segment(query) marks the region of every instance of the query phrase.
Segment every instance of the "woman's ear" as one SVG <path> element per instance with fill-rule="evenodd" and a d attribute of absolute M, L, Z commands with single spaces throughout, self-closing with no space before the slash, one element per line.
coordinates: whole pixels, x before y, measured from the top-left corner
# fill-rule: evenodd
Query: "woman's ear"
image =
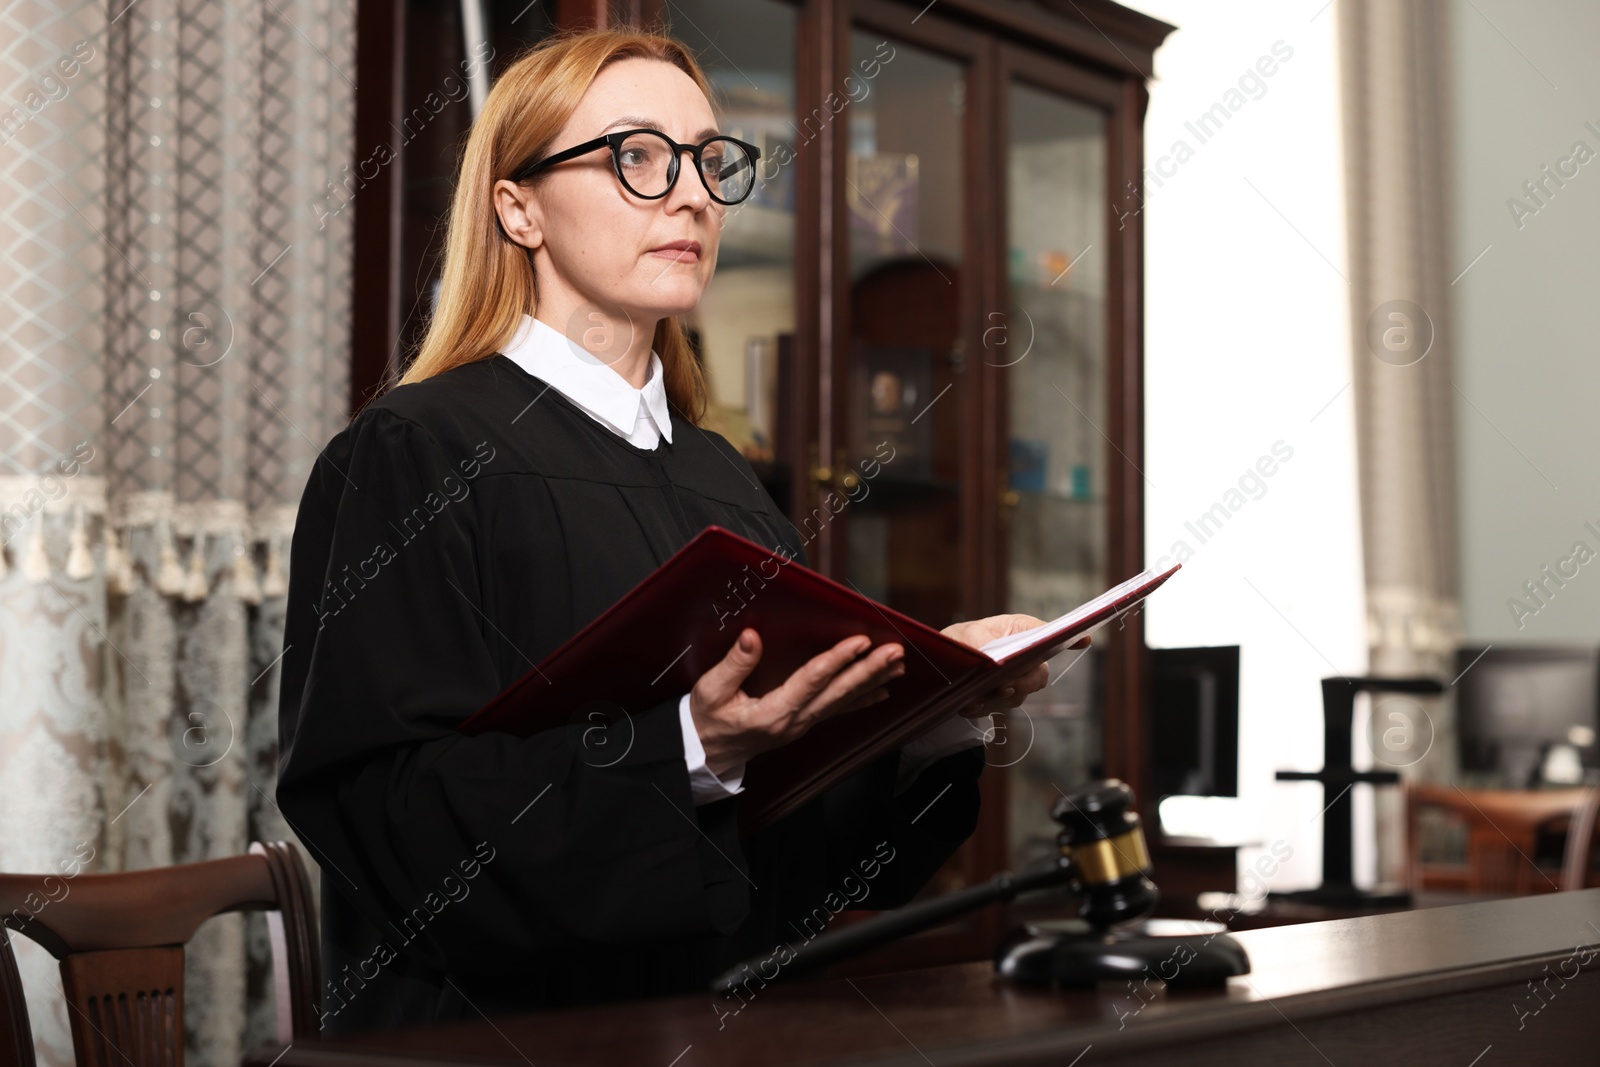
<path fill-rule="evenodd" d="M 529 187 L 503 179 L 496 182 L 492 191 L 494 208 L 499 218 L 502 229 L 513 241 L 530 249 L 536 249 L 542 242 L 542 209 L 534 190 Z"/>

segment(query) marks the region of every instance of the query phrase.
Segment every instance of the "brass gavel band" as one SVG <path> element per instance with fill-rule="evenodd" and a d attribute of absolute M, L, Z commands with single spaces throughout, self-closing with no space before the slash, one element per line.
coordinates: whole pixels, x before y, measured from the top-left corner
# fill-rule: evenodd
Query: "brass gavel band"
<path fill-rule="evenodd" d="M 1063 848 L 1063 852 L 1077 865 L 1081 881 L 1092 884 L 1105 884 L 1145 871 L 1151 864 L 1142 829 L 1137 826 L 1115 837 L 1102 839 L 1082 845 Z"/>

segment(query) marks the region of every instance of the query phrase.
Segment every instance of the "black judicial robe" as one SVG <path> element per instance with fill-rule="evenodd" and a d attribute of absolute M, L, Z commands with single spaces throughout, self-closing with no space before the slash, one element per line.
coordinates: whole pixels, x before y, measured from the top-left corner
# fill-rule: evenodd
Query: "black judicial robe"
<path fill-rule="evenodd" d="M 983 753 L 975 746 L 938 760 L 894 796 L 899 753 L 891 752 L 785 819 L 742 841 L 736 833 L 736 797 L 693 805 L 675 696 L 654 707 L 634 708 L 595 745 L 558 729 L 523 739 L 499 733 L 467 738 L 455 727 L 713 522 L 805 562 L 805 544 L 728 441 L 672 415 L 672 440 L 649 452 L 627 442 L 500 354 L 388 392 L 329 442 L 308 480 L 293 535 L 280 705 L 279 807 L 321 869 L 323 1026 L 328 1033 L 706 989 L 711 977 L 739 960 L 815 931 L 829 911 L 905 904 L 976 826 Z"/>

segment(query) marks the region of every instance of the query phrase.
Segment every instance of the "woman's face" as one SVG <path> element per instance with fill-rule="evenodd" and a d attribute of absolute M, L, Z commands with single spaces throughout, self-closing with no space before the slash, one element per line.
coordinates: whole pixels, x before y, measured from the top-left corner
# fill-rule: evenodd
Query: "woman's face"
<path fill-rule="evenodd" d="M 508 234 L 534 251 L 541 320 L 584 321 L 592 309 L 625 316 L 648 334 L 657 319 L 694 309 L 713 273 L 725 207 L 710 198 L 688 153 L 681 153 L 677 180 L 667 196 L 649 201 L 631 194 L 617 178 L 609 149 L 603 147 L 548 169 L 529 187 L 500 182 L 495 203 Z M 668 62 L 630 57 L 611 64 L 595 79 L 547 155 L 615 130 L 642 127 L 657 127 L 678 143 L 695 144 L 718 132 L 707 98 L 686 73 Z M 697 243 L 698 252 L 662 246 L 684 241 Z"/>

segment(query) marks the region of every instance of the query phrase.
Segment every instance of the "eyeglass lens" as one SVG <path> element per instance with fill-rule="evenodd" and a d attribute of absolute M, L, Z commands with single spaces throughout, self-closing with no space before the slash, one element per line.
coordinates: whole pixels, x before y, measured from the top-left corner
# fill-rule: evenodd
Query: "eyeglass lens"
<path fill-rule="evenodd" d="M 617 151 L 623 180 L 635 194 L 646 197 L 658 197 L 667 191 L 675 157 L 669 142 L 665 137 L 649 132 L 637 132 L 625 139 Z M 706 143 L 701 152 L 701 165 L 705 186 L 715 197 L 723 201 L 736 202 L 745 198 L 754 186 L 755 168 L 748 153 L 734 140 L 719 138 Z"/>

